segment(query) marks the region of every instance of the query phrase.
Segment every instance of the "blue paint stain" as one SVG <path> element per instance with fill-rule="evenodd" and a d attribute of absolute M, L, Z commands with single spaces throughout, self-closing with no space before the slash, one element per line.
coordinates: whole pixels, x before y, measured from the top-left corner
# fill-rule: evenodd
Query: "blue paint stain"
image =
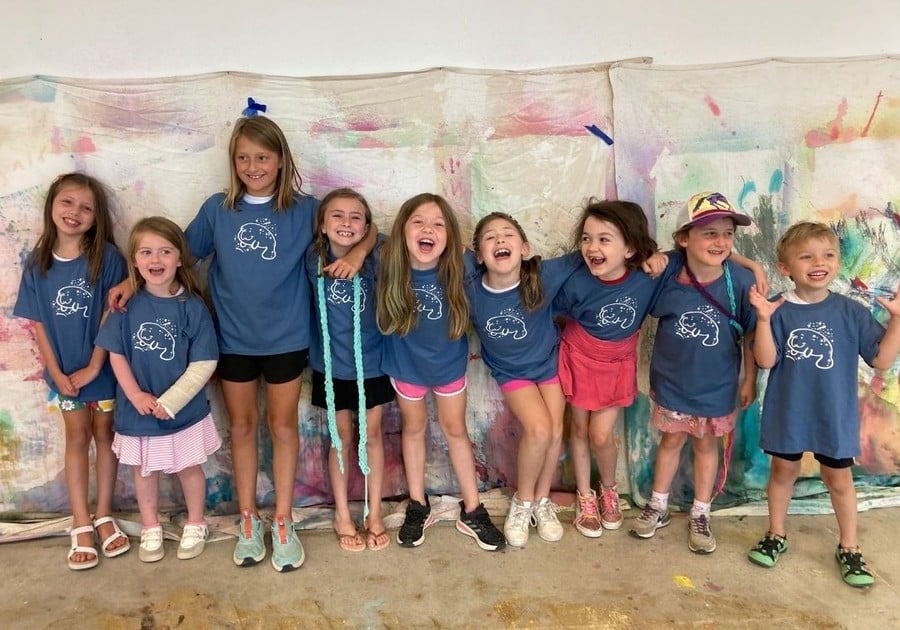
<path fill-rule="evenodd" d="M 247 102 L 247 108 L 244 109 L 242 113 L 244 116 L 251 117 L 258 115 L 261 112 L 266 112 L 268 107 L 264 104 L 256 102 L 252 97 L 248 97 Z"/>
<path fill-rule="evenodd" d="M 757 189 L 754 181 L 750 180 L 744 183 L 742 188 L 738 196 L 738 205 L 741 209 L 744 207 L 744 203 L 746 196 L 752 193 L 756 193 Z"/>
<path fill-rule="evenodd" d="M 781 190 L 784 182 L 784 175 L 782 169 L 776 169 L 772 174 L 769 184 L 769 193 L 773 194 Z"/>
<path fill-rule="evenodd" d="M 613 145 L 613 139 L 605 133 L 596 125 L 584 126 L 587 131 L 603 140 L 607 145 Z"/>

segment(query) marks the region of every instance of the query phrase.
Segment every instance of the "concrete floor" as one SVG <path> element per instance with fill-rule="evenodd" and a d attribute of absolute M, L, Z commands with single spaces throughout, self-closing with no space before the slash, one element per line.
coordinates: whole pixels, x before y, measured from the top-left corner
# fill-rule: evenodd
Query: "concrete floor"
<path fill-rule="evenodd" d="M 576 628 L 900 628 L 900 546 L 894 545 L 900 507 L 860 513 L 860 532 L 868 562 L 878 575 L 875 587 L 855 590 L 841 583 L 833 553 L 837 538 L 834 516 L 790 516 L 790 550 L 772 570 L 749 564 L 745 554 L 765 529 L 764 517 L 713 517 L 712 524 L 720 546 L 711 556 L 697 556 L 686 549 L 686 517 L 679 515 L 651 541 L 629 538 L 626 527 L 593 540 L 581 537 L 569 524 L 562 542 L 546 544 L 533 534 L 526 549 L 486 553 L 444 521 L 428 529 L 425 543 L 417 549 L 401 549 L 394 540 L 384 552 L 342 553 L 331 531 L 301 531 L 308 561 L 298 572 L 277 574 L 268 563 L 241 569 L 231 563 L 232 542 L 212 542 L 198 559 L 183 562 L 175 558 L 176 542 L 166 542 L 168 555 L 152 566 L 138 562 L 135 543 L 127 555 L 102 562 L 97 569 L 76 573 L 65 568 L 66 539 L 52 538 L 0 545 L 0 628 Z M 565 523 L 571 520 L 571 511 L 560 513 Z"/>

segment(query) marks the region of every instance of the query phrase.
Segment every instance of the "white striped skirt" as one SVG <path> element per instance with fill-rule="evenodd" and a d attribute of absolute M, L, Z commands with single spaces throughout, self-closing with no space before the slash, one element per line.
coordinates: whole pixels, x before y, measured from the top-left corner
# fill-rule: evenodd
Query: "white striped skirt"
<path fill-rule="evenodd" d="M 211 414 L 201 420 L 173 434 L 157 436 L 127 436 L 116 433 L 111 448 L 123 465 L 140 466 L 141 477 L 149 477 L 153 472 L 161 471 L 167 474 L 173 474 L 190 467 L 205 463 L 210 455 L 221 447 L 222 441 Z"/>

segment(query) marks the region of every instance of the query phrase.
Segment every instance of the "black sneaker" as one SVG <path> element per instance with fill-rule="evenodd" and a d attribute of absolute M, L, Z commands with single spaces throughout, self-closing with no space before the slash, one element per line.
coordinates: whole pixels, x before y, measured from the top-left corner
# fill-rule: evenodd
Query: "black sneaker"
<path fill-rule="evenodd" d="M 404 547 L 416 547 L 422 544 L 425 538 L 424 530 L 434 522 L 431 514 L 430 503 L 426 495 L 424 505 L 410 498 L 406 509 L 405 518 L 397 537 L 398 544 Z"/>
<path fill-rule="evenodd" d="M 492 522 L 482 503 L 477 508 L 469 513 L 465 512 L 464 502 L 460 501 L 459 505 L 460 511 L 456 526 L 457 530 L 466 535 L 473 537 L 481 548 L 488 551 L 497 551 L 502 549 L 507 545 L 503 534 Z"/>

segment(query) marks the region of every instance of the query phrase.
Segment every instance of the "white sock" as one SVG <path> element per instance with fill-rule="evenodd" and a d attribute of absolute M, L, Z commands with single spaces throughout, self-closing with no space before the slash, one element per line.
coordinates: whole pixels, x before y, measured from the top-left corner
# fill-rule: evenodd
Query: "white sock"
<path fill-rule="evenodd" d="M 659 493 L 655 491 L 652 491 L 651 502 L 656 504 L 661 510 L 667 509 L 669 493 Z"/>
<path fill-rule="evenodd" d="M 695 518 L 705 514 L 708 518 L 710 514 L 711 503 L 701 502 L 695 499 L 692 506 L 691 511 L 691 516 Z"/>

